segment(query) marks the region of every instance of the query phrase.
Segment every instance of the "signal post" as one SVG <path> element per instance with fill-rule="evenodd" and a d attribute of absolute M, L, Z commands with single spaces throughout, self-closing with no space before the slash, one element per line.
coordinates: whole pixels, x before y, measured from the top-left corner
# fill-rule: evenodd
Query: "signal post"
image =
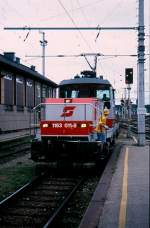
<path fill-rule="evenodd" d="M 128 114 L 128 128 L 127 137 L 130 137 L 131 135 L 131 128 L 130 124 L 131 118 L 131 102 L 130 98 L 131 84 L 133 84 L 133 68 L 126 68 L 125 71 L 125 83 L 127 84 L 128 96 L 127 104 Z"/>

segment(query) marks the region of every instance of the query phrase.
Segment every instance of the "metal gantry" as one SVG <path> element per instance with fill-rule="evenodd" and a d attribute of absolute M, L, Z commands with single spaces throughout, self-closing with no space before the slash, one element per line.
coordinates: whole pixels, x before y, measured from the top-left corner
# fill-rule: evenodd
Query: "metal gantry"
<path fill-rule="evenodd" d="M 31 27 L 25 26 L 23 27 L 4 27 L 4 30 L 29 30 L 27 31 L 34 30 L 58 30 L 56 31 L 61 30 L 69 30 L 67 31 L 71 30 L 69 31 L 74 30 L 99 30 L 97 31 L 104 30 L 138 30 L 138 27 L 130 26 L 132 27 L 98 27 L 100 26 L 94 27 Z"/>

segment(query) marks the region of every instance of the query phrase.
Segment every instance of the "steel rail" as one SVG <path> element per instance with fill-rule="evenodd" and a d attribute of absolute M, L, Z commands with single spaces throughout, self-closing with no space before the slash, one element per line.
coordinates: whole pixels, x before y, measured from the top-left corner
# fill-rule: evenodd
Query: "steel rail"
<path fill-rule="evenodd" d="M 6 153 L 1 155 L 0 153 L 0 164 L 4 162 L 3 161 L 2 159 L 9 158 L 9 157 L 12 158 L 10 157 L 21 154 L 21 156 L 24 152 L 25 153 L 30 150 L 30 148 L 32 147 L 28 146 L 25 148 L 17 150 L 19 151 L 9 152 L 7 153 L 6 151 Z"/>
<path fill-rule="evenodd" d="M 8 204 L 15 200 L 15 199 L 19 199 L 17 198 L 21 195 L 35 184 L 45 175 L 43 172 L 42 174 L 34 178 L 29 182 L 20 188 L 12 194 L 4 199 L 0 202 L 0 210 Z"/>
<path fill-rule="evenodd" d="M 0 154 L 0 163 L 4 161 L 2 159 L 8 158 L 13 156 L 14 155 L 19 155 L 20 152 L 22 155 L 22 153 L 28 151 L 26 150 L 30 150 L 31 145 L 30 145 L 31 143 L 27 141 L 21 141 L 23 142 L 16 141 L 18 142 L 11 141 L 9 144 L 6 140 L 6 142 L 3 142 L 1 146 L 0 144 L 1 153 Z"/>
<path fill-rule="evenodd" d="M 13 224 L 14 218 L 16 222 L 16 215 L 20 216 L 18 217 L 23 216 L 22 221 L 18 224 L 22 225 L 22 222 L 27 221 L 25 217 L 26 216 L 29 216 L 28 221 L 30 225 L 36 225 L 37 220 L 35 219 L 31 221 L 30 214 L 28 215 L 28 212 L 27 207 L 25 207 L 25 211 L 23 212 L 24 213 L 20 212 L 22 214 L 18 214 L 18 210 L 20 208 L 24 209 L 24 203 L 18 208 L 17 206 L 21 201 L 22 197 L 26 196 L 27 199 L 28 193 L 29 190 L 29 197 L 30 199 L 30 194 L 32 195 L 31 191 L 33 190 L 33 193 L 37 188 L 37 192 L 40 185 L 45 183 L 45 177 L 49 179 L 49 174 L 48 177 L 46 171 L 45 173 L 43 173 L 39 176 L 35 178 L 30 182 L 25 185 L 10 196 L 0 202 L 0 223 L 2 226 L 8 224 Z M 53 201 L 56 205 L 55 206 L 55 210 L 53 211 L 48 211 L 49 215 L 44 215 L 39 214 L 39 216 L 44 216 L 42 217 L 46 219 L 44 222 L 39 220 L 38 225 L 40 224 L 40 227 L 47 227 L 54 223 L 54 222 L 64 207 L 71 198 L 71 197 L 75 192 L 80 185 L 83 180 L 83 178 L 79 180 L 77 180 L 77 178 L 73 179 L 67 178 L 66 180 L 57 181 L 57 176 L 54 180 L 59 183 L 57 185 L 55 182 L 53 184 L 49 184 L 50 188 L 52 187 L 52 192 L 49 190 L 49 186 L 45 188 L 45 191 L 50 191 L 49 196 L 51 195 L 54 190 L 54 194 L 52 198 L 56 196 L 55 193 L 56 193 L 54 189 L 58 189 L 60 188 L 64 195 L 64 199 L 57 205 L 57 201 L 60 196 L 59 194 L 58 198 L 53 200 Z M 36 205 L 35 208 L 31 202 L 30 206 L 30 201 L 29 201 L 25 199 L 23 202 L 27 202 L 29 203 L 29 207 L 32 211 L 31 205 L 35 211 L 33 214 L 36 213 L 35 216 L 37 216 L 41 209 L 40 210 L 43 201 L 44 203 L 46 208 L 45 199 L 44 201 L 40 200 L 39 207 L 37 211 L 35 209 Z M 53 182 L 53 176 L 48 182 Z M 46 192 L 45 198 L 46 197 L 48 197 Z M 63 185 L 60 183 L 63 181 Z M 9 219 L 7 221 L 7 215 Z M 13 215 L 13 210 L 15 211 Z M 50 202 L 52 201 L 49 198 Z M 27 214 L 25 215 L 24 212 Z M 40 195 L 37 196 L 40 197 Z"/>
<path fill-rule="evenodd" d="M 53 225 L 55 222 L 57 218 L 60 214 L 63 208 L 64 208 L 71 198 L 81 184 L 84 178 L 81 178 L 77 184 L 65 199 L 56 211 L 49 219 L 47 223 L 43 226 L 43 228 L 47 228 Z"/>
<path fill-rule="evenodd" d="M 137 123 L 137 122 L 135 119 L 134 121 L 130 123 L 131 128 L 131 132 L 136 133 L 134 134 L 138 134 Z M 146 139 L 149 140 L 150 138 L 149 124 L 148 120 L 149 121 L 147 117 L 146 120 L 146 124 L 145 122 L 146 129 L 145 134 L 146 132 Z M 128 123 L 126 122 L 122 122 L 121 125 L 122 128 L 127 129 L 128 129 Z"/>

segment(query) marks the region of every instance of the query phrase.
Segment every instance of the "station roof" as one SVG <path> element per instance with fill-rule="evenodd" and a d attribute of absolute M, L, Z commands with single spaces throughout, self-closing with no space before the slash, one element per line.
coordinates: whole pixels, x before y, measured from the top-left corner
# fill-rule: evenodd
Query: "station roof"
<path fill-rule="evenodd" d="M 50 85 L 54 87 L 58 87 L 58 85 L 54 82 L 42 75 L 36 71 L 35 70 L 34 66 L 28 67 L 20 63 L 20 59 L 15 57 L 15 53 L 12 52 L 1 55 L 0 53 L 0 74 L 2 77 L 2 70 L 6 69 L 6 72 L 10 70 L 16 73 L 17 74 L 21 73 L 20 74 L 28 77 L 29 78 L 42 82 L 48 85 Z M 8 54 L 8 56 L 6 55 Z M 11 58 L 9 57 L 11 56 Z M 12 58 L 13 56 L 14 58 Z M 10 56 L 9 55 L 10 53 Z"/>

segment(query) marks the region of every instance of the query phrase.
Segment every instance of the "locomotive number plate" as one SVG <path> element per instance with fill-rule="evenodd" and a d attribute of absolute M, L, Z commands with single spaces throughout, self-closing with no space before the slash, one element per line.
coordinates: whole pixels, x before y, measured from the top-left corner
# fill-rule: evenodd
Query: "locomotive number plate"
<path fill-rule="evenodd" d="M 63 127 L 62 123 L 52 123 L 52 127 L 55 128 L 62 128 Z"/>
<path fill-rule="evenodd" d="M 59 123 L 52 123 L 52 127 L 55 128 L 77 128 L 77 124 L 75 123 L 63 123 L 65 124 Z"/>
<path fill-rule="evenodd" d="M 77 124 L 75 123 L 65 123 L 64 126 L 64 128 L 76 128 L 77 126 Z"/>

